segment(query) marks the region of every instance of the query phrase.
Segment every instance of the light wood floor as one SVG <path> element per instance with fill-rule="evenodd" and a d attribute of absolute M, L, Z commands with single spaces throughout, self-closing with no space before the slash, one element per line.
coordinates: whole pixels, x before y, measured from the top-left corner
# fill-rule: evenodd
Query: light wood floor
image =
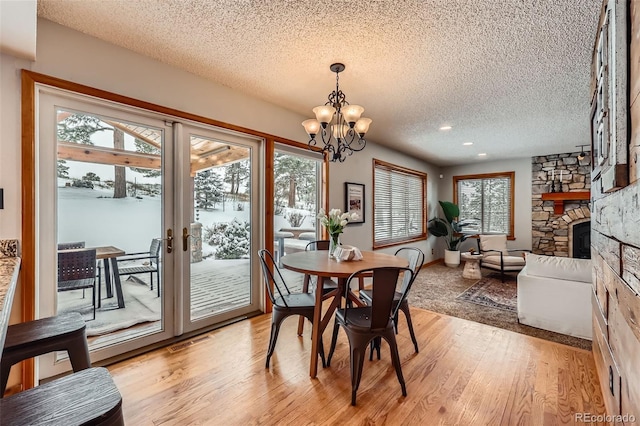
<path fill-rule="evenodd" d="M 349 405 L 351 391 L 347 339 L 341 330 L 331 367 L 319 370 L 316 380 L 309 377 L 310 324 L 306 323 L 304 337 L 296 336 L 297 317 L 289 317 L 283 324 L 270 369 L 264 368 L 270 325 L 270 315 L 262 315 L 195 338 L 192 343 L 174 345 L 110 366 L 110 370 L 123 397 L 125 420 L 128 425 L 182 425 L 191 424 L 224 425 L 276 424 L 289 425 L 317 424 L 462 425 L 536 425 L 573 424 L 575 412 L 603 414 L 604 407 L 592 356 L 589 352 L 472 322 L 413 308 L 412 315 L 421 353 L 415 355 L 402 315 L 398 340 L 408 395 L 404 398 L 390 361 L 388 346 L 384 345 L 381 360 L 365 361 L 356 407 Z M 329 347 L 332 322 L 324 334 L 325 347 Z"/>

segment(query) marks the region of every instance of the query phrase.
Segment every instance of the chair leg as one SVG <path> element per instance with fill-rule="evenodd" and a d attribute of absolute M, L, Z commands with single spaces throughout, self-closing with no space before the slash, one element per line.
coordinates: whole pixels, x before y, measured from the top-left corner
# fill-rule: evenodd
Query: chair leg
<path fill-rule="evenodd" d="M 412 323 L 412 321 L 409 308 L 408 303 L 403 303 L 400 308 L 403 312 L 405 316 L 410 334 L 415 350 L 416 353 L 419 353 L 417 339 L 416 339 Z"/>
<path fill-rule="evenodd" d="M 359 385 L 361 378 L 366 348 L 367 345 L 362 346 L 356 342 L 352 342 L 350 364 L 351 369 L 352 389 L 352 398 L 351 405 L 354 406 L 356 405 L 356 395 Z"/>
<path fill-rule="evenodd" d="M 307 293 L 309 287 L 310 275 L 306 274 L 305 275 L 303 281 L 302 293 Z M 297 333 L 300 337 L 303 333 L 305 316 L 300 316 L 299 319 Z"/>
<path fill-rule="evenodd" d="M 94 287 L 92 289 L 92 296 L 93 320 L 97 319 L 96 318 L 96 291 L 95 284 Z"/>
<path fill-rule="evenodd" d="M 332 333 L 332 337 L 330 349 L 327 359 L 326 364 L 327 367 L 329 367 L 335 348 L 337 340 L 338 331 L 339 325 L 337 321 L 337 319 L 334 324 L 334 328 Z"/>
<path fill-rule="evenodd" d="M 406 387 L 404 379 L 401 368 L 401 364 L 398 350 L 397 343 L 395 339 L 395 335 L 392 333 L 385 333 L 384 339 L 388 342 L 390 347 L 390 351 L 393 365 L 396 371 L 397 376 L 400 384 L 403 396 L 407 396 Z"/>
<path fill-rule="evenodd" d="M 2 398 L 7 385 L 8 379 L 12 365 L 9 365 L 8 362 L 2 363 L 0 359 L 0 398 Z"/>
<path fill-rule="evenodd" d="M 156 286 L 157 292 L 157 296 L 160 297 L 160 282 L 159 271 L 157 271 L 156 274 L 156 279 L 157 281 Z"/>
<path fill-rule="evenodd" d="M 152 292 L 153 288 L 153 272 L 150 272 L 150 289 Z"/>
<path fill-rule="evenodd" d="M 269 368 L 270 359 L 274 351 L 277 339 L 279 332 L 280 324 L 283 318 L 274 311 L 273 310 L 272 315 L 271 333 L 267 355 L 266 360 L 266 368 Z"/>

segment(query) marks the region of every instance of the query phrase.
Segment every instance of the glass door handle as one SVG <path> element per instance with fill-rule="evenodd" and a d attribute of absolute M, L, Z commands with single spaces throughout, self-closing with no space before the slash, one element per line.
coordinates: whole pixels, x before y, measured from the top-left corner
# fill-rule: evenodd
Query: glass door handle
<path fill-rule="evenodd" d="M 167 241 L 166 247 L 167 249 L 167 253 L 172 253 L 173 249 L 173 233 L 172 229 L 167 229 L 167 238 L 163 239 Z"/>
<path fill-rule="evenodd" d="M 188 238 L 190 235 L 188 232 L 187 227 L 183 228 L 183 251 L 185 251 L 185 253 L 188 249 Z"/>

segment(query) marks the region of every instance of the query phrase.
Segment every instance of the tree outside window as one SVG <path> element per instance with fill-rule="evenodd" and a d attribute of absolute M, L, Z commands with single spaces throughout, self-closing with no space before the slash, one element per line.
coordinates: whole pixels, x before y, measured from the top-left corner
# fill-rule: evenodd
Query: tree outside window
<path fill-rule="evenodd" d="M 515 171 L 498 173 L 458 176 L 454 176 L 454 203 L 458 204 L 460 211 L 459 220 L 465 220 L 472 223 L 465 228 L 466 232 L 475 232 L 481 234 L 505 234 L 509 237 L 514 237 L 513 210 Z"/>

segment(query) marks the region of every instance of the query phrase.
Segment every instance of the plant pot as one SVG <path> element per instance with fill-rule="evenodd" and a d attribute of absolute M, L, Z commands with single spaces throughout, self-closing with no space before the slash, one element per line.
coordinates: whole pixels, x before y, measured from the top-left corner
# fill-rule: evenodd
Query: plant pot
<path fill-rule="evenodd" d="M 458 250 L 454 251 L 450 250 L 445 250 L 445 252 L 444 261 L 446 266 L 454 268 L 459 266 L 460 262 L 460 251 Z"/>

